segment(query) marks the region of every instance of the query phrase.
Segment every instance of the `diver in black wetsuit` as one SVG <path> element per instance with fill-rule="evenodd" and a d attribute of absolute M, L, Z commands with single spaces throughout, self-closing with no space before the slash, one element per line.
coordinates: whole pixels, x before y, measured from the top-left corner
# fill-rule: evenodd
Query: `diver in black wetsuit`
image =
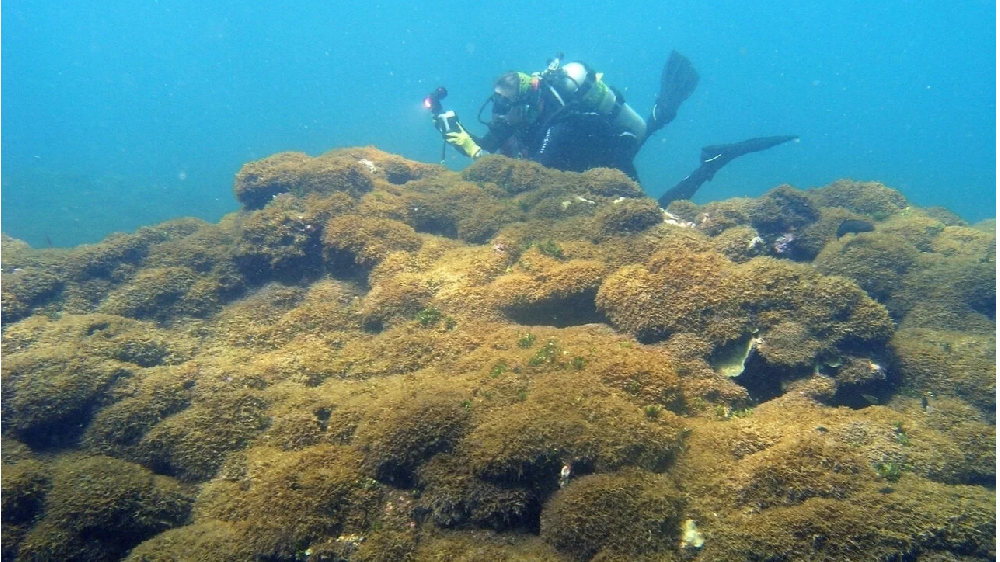
<path fill-rule="evenodd" d="M 665 65 L 661 77 L 661 89 L 650 115 L 644 120 L 626 102 L 619 92 L 602 81 L 602 75 L 582 63 L 573 62 L 560 66 L 561 54 L 541 73 L 508 72 L 496 79 L 493 95 L 480 107 L 479 120 L 489 128 L 483 137 L 471 135 L 456 119 L 445 128 L 438 121 L 442 115 L 434 115 L 436 127 L 445 132 L 445 140 L 471 159 L 490 152 L 532 160 L 556 169 L 580 172 L 597 167 L 617 168 L 638 182 L 638 176 L 633 160 L 645 141 L 675 118 L 681 103 L 689 97 L 698 84 L 699 76 L 688 59 L 674 50 Z M 659 200 L 663 206 L 676 199 L 688 198 L 723 165 L 740 155 L 764 149 L 797 137 L 771 137 L 732 144 L 707 147 L 702 151 L 702 165 Z M 491 121 L 482 121 L 482 112 L 488 104 L 492 104 Z"/>

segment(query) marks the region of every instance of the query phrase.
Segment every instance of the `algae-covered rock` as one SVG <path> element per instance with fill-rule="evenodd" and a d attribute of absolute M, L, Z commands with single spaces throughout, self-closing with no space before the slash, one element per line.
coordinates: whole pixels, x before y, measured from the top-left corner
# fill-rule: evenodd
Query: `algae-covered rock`
<path fill-rule="evenodd" d="M 26 534 L 21 544 L 19 556 L 23 559 L 57 559 L 118 560 L 140 542 L 182 522 L 189 512 L 193 498 L 190 492 L 171 479 L 154 475 L 145 468 L 113 458 L 100 456 L 80 458 L 68 456 L 53 464 L 51 489 L 46 496 L 44 517 Z"/>
<path fill-rule="evenodd" d="M 689 453 L 680 459 L 674 472 L 689 493 L 686 515 L 695 519 L 707 539 L 698 556 L 708 560 L 742 559 L 755 556 L 781 559 L 840 560 L 874 553 L 884 559 L 919 552 L 933 552 L 943 544 L 945 550 L 970 553 L 974 560 L 992 556 L 994 490 L 982 486 L 949 486 L 927 478 L 937 478 L 934 467 L 952 462 L 956 442 L 938 430 L 945 421 L 958 422 L 961 410 L 949 409 L 910 417 L 911 408 L 921 409 L 917 400 L 889 408 L 878 406 L 859 411 L 829 408 L 790 393 L 744 415 L 694 426 L 687 444 Z"/>
<path fill-rule="evenodd" d="M 996 335 L 972 334 L 944 330 L 922 329 L 905 329 L 898 332 L 889 344 L 894 353 L 896 366 L 904 386 L 921 393 L 958 396 L 995 418 L 996 375 Z"/>
<path fill-rule="evenodd" d="M 568 555 L 574 560 L 591 560 L 595 555 L 633 559 L 637 556 L 660 551 L 672 551 L 679 539 L 680 514 L 684 498 L 668 480 L 661 476 L 638 470 L 627 470 L 613 475 L 599 474 L 581 477 L 553 496 L 543 508 L 541 523 L 541 537 L 559 551 Z"/>
<path fill-rule="evenodd" d="M 795 505 L 813 497 L 845 499 L 855 493 L 865 480 L 863 473 L 873 474 L 873 470 L 861 456 L 844 444 L 831 443 L 820 434 L 813 433 L 800 441 L 782 442 L 750 456 L 741 461 L 733 486 L 738 505 L 762 509 L 779 505 Z"/>
<path fill-rule="evenodd" d="M 919 257 L 918 250 L 901 237 L 872 233 L 865 233 L 829 243 L 816 257 L 814 263 L 818 270 L 827 275 L 837 275 L 854 279 L 872 298 L 885 303 L 899 287 L 903 276 L 915 265 Z"/>
<path fill-rule="evenodd" d="M 801 230 L 819 219 L 820 213 L 807 194 L 787 185 L 782 185 L 771 190 L 749 207 L 749 216 L 751 225 L 759 232 L 765 235 L 774 235 Z"/>
<path fill-rule="evenodd" d="M 459 173 L 367 148 L 339 149 L 316 157 L 288 152 L 245 165 L 233 188 L 244 209 L 213 224 L 183 218 L 78 248 L 37 250 L 3 236 L 2 397 L 2 557 L 29 560 L 466 560 L 987 560 L 995 558 L 995 220 L 969 226 L 947 212 L 909 207 L 900 193 L 879 184 L 842 181 L 809 192 L 782 185 L 757 198 L 672 203 L 667 216 L 620 170 L 556 171 L 528 161 L 486 155 Z"/>
<path fill-rule="evenodd" d="M 197 365 L 189 364 L 148 369 L 138 374 L 129 395 L 97 412 L 83 436 L 83 444 L 89 449 L 135 462 L 143 459 L 138 447 L 145 433 L 166 418 L 186 408 L 190 403 L 197 374 Z"/>
<path fill-rule="evenodd" d="M 908 204 L 906 198 L 897 191 L 877 182 L 859 182 L 848 180 L 838 180 L 822 188 L 811 191 L 810 196 L 824 206 L 831 207 L 842 207 L 859 214 L 868 216 L 877 220 L 883 220 L 904 210 Z"/>
<path fill-rule="evenodd" d="M 326 445 L 318 445 L 300 451 L 282 452 L 264 447 L 248 450 L 237 481 L 219 478 L 207 485 L 200 494 L 194 509 L 195 522 L 200 524 L 215 520 L 228 522 L 242 538 L 242 544 L 257 556 L 287 559 L 308 548 L 312 542 L 321 543 L 324 537 L 335 538 L 345 532 L 360 530 L 365 521 L 374 514 L 372 501 L 378 499 L 377 487 L 362 475 L 360 457 L 349 448 Z"/>
<path fill-rule="evenodd" d="M 379 414 L 366 418 L 358 428 L 355 437 L 357 444 L 365 450 L 365 467 L 376 479 L 400 486 L 412 484 L 414 470 L 424 461 L 439 453 L 450 451 L 468 428 L 470 415 L 467 396 L 443 388 L 439 391 L 421 392 L 415 396 L 390 396 L 388 400 L 381 400 L 374 407 Z"/>
<path fill-rule="evenodd" d="M 576 394 L 565 393 L 566 378 L 572 374 L 552 374 L 547 381 L 535 384 L 523 392 L 524 401 L 508 406 L 483 423 L 476 425 L 458 445 L 458 451 L 469 456 L 469 464 L 473 471 L 485 477 L 518 480 L 524 475 L 554 484 L 561 466 L 567 462 L 580 463 L 598 470 L 610 470 L 627 465 L 662 471 L 667 466 L 680 442 L 679 420 L 665 412 L 657 419 L 648 418 L 640 408 L 632 405 L 615 394 L 594 385 L 580 386 Z"/>
<path fill-rule="evenodd" d="M 598 223 L 600 232 L 606 236 L 627 233 L 639 232 L 663 222 L 664 215 L 654 200 L 644 199 L 622 199 L 611 204 L 603 207 L 596 214 L 595 219 Z"/>
<path fill-rule="evenodd" d="M 712 239 L 713 246 L 721 253 L 734 262 L 743 263 L 754 257 L 765 255 L 768 251 L 768 246 L 765 240 L 761 238 L 756 230 L 749 226 L 737 226 L 727 229 Z"/>
<path fill-rule="evenodd" d="M 226 522 L 213 519 L 200 523 L 169 529 L 136 546 L 125 560 L 129 562 L 182 562 L 195 561 L 240 562 L 254 558 L 257 554 L 253 546 L 247 542 L 244 534 L 236 526 Z"/>
<path fill-rule="evenodd" d="M 3 363 L 3 417 L 6 428 L 24 442 L 35 447 L 46 447 L 68 445 L 76 439 L 96 410 L 106 402 L 104 392 L 119 379 L 132 375 L 134 367 L 119 361 L 94 357 L 85 354 L 74 346 L 64 344 L 59 346 L 6 357 Z"/>
<path fill-rule="evenodd" d="M 281 196 L 262 209 L 251 214 L 241 221 L 238 240 L 234 249 L 234 259 L 241 272 L 252 281 L 258 282 L 275 277 L 284 279 L 315 275 L 321 262 L 320 239 L 323 224 L 329 219 L 330 214 L 325 206 L 307 209 L 301 202 L 290 196 Z M 330 197 L 339 203 L 341 198 Z"/>
<path fill-rule="evenodd" d="M 406 224 L 388 219 L 371 219 L 356 215 L 346 215 L 332 219 L 325 225 L 323 243 L 327 253 L 327 261 L 335 263 L 340 255 L 346 256 L 356 264 L 369 267 L 374 265 L 386 257 L 391 251 L 417 251 L 423 241 L 412 228 Z"/>
<path fill-rule="evenodd" d="M 725 344 L 755 330 L 762 330 L 793 319 L 804 324 L 820 340 L 822 348 L 884 342 L 892 332 L 892 325 L 884 308 L 867 298 L 854 286 L 837 279 L 820 277 L 810 268 L 763 258 L 736 265 L 717 254 L 695 251 L 681 247 L 656 254 L 646 265 L 624 267 L 604 280 L 597 297 L 597 303 L 616 327 L 634 334 L 641 340 L 652 341 L 664 339 L 677 332 L 696 332 L 705 334 L 712 342 Z"/>
<path fill-rule="evenodd" d="M 483 298 L 505 314 L 509 318 L 521 324 L 548 324 L 562 326 L 603 320 L 594 307 L 594 297 L 607 269 L 599 262 L 584 260 L 573 260 L 563 261 L 557 258 L 562 251 L 552 242 L 536 246 L 521 255 L 516 267 L 487 286 L 482 288 Z"/>
<path fill-rule="evenodd" d="M 6 329 L 2 344 L 4 354 L 31 356 L 36 353 L 45 353 L 50 349 L 61 344 L 74 343 L 81 352 L 93 356 L 120 361 L 143 367 L 180 363 L 192 357 L 197 349 L 197 340 L 187 334 L 168 331 L 150 323 L 108 314 L 90 314 L 82 315 L 64 314 L 56 321 L 44 316 L 35 316 Z"/>
<path fill-rule="evenodd" d="M 405 221 L 418 231 L 483 244 L 504 225 L 524 219 L 523 209 L 508 198 L 506 194 L 492 183 L 477 183 L 466 181 L 455 181 L 447 177 L 432 177 L 412 182 L 401 194 L 402 203 L 406 210 Z"/>
<path fill-rule="evenodd" d="M 185 481 L 205 480 L 211 478 L 222 464 L 227 452 L 241 449 L 248 445 L 251 439 L 266 427 L 265 402 L 254 391 L 240 389 L 217 394 L 211 399 L 196 403 L 166 418 L 150 428 L 136 445 L 137 455 L 143 464 L 154 468 L 157 472 L 168 474 Z"/>
<path fill-rule="evenodd" d="M 472 181 L 489 181 L 494 183 L 510 195 L 537 190 L 552 183 L 554 178 L 558 176 L 559 172 L 526 160 L 519 160 L 498 156 L 487 156 L 478 159 L 463 172 L 463 176 Z"/>
<path fill-rule="evenodd" d="M 0 556 L 6 559 L 16 559 L 19 544 L 35 522 L 43 513 L 46 495 L 51 488 L 51 473 L 46 465 L 34 459 L 25 459 L 12 463 L 4 462 L 2 466 L 3 480 L 0 489 L 0 510 L 2 510 L 2 545 L 0 545 Z"/>
<path fill-rule="evenodd" d="M 33 307 L 43 303 L 49 299 L 55 297 L 62 288 L 64 281 L 56 274 L 43 268 L 14 268 L 8 269 L 4 266 L 2 276 L 2 294 L 0 298 L 2 309 L 0 313 L 0 322 L 7 324 L 21 319 L 29 315 Z"/>
<path fill-rule="evenodd" d="M 331 151 L 314 158 L 298 152 L 284 152 L 244 165 L 235 177 L 234 194 L 246 209 L 257 209 L 262 207 L 275 196 L 284 193 L 291 193 L 297 196 L 341 192 L 356 197 L 371 190 L 379 180 L 400 184 L 428 173 L 432 167 L 413 162 L 373 149 L 343 149 Z"/>

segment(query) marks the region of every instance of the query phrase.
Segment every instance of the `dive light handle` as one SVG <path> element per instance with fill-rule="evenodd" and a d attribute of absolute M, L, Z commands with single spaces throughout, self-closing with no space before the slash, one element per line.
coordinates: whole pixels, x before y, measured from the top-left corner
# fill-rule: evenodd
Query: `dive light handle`
<path fill-rule="evenodd" d="M 449 133 L 459 131 L 459 123 L 457 114 L 454 111 L 450 110 L 436 115 L 435 122 L 435 126 L 442 135 L 446 135 Z"/>

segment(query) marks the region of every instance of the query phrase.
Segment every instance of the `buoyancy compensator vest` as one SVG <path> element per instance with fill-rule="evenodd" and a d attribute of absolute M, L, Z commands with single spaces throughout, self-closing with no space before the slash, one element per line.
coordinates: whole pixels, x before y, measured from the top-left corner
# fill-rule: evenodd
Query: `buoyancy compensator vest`
<path fill-rule="evenodd" d="M 583 63 L 571 62 L 561 66 L 558 57 L 551 62 L 546 70 L 540 74 L 542 86 L 548 88 L 561 105 L 580 111 L 593 112 L 603 115 L 615 126 L 630 132 L 642 141 L 646 135 L 646 122 L 624 100 L 622 96 L 602 80 L 603 74 L 595 71 Z"/>

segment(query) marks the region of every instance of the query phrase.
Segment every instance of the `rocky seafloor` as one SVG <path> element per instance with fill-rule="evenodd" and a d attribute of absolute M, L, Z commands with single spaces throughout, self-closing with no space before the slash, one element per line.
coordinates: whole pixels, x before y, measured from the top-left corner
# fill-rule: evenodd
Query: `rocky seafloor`
<path fill-rule="evenodd" d="M 763 196 L 708 203 L 674 202 L 666 214 L 623 174 L 607 169 L 568 174 L 501 157 L 484 157 L 459 174 L 366 147 L 321 154 L 282 153 L 243 166 L 233 188 L 244 209 L 214 224 L 183 218 L 71 249 L 35 249 L 5 235 L 2 242 L 2 556 L 4 560 L 257 561 L 606 561 L 857 560 L 967 561 L 995 559 L 996 277 L 995 220 L 969 225 L 944 208 L 917 209 L 886 185 L 843 180 L 811 191 L 781 185 Z"/>

